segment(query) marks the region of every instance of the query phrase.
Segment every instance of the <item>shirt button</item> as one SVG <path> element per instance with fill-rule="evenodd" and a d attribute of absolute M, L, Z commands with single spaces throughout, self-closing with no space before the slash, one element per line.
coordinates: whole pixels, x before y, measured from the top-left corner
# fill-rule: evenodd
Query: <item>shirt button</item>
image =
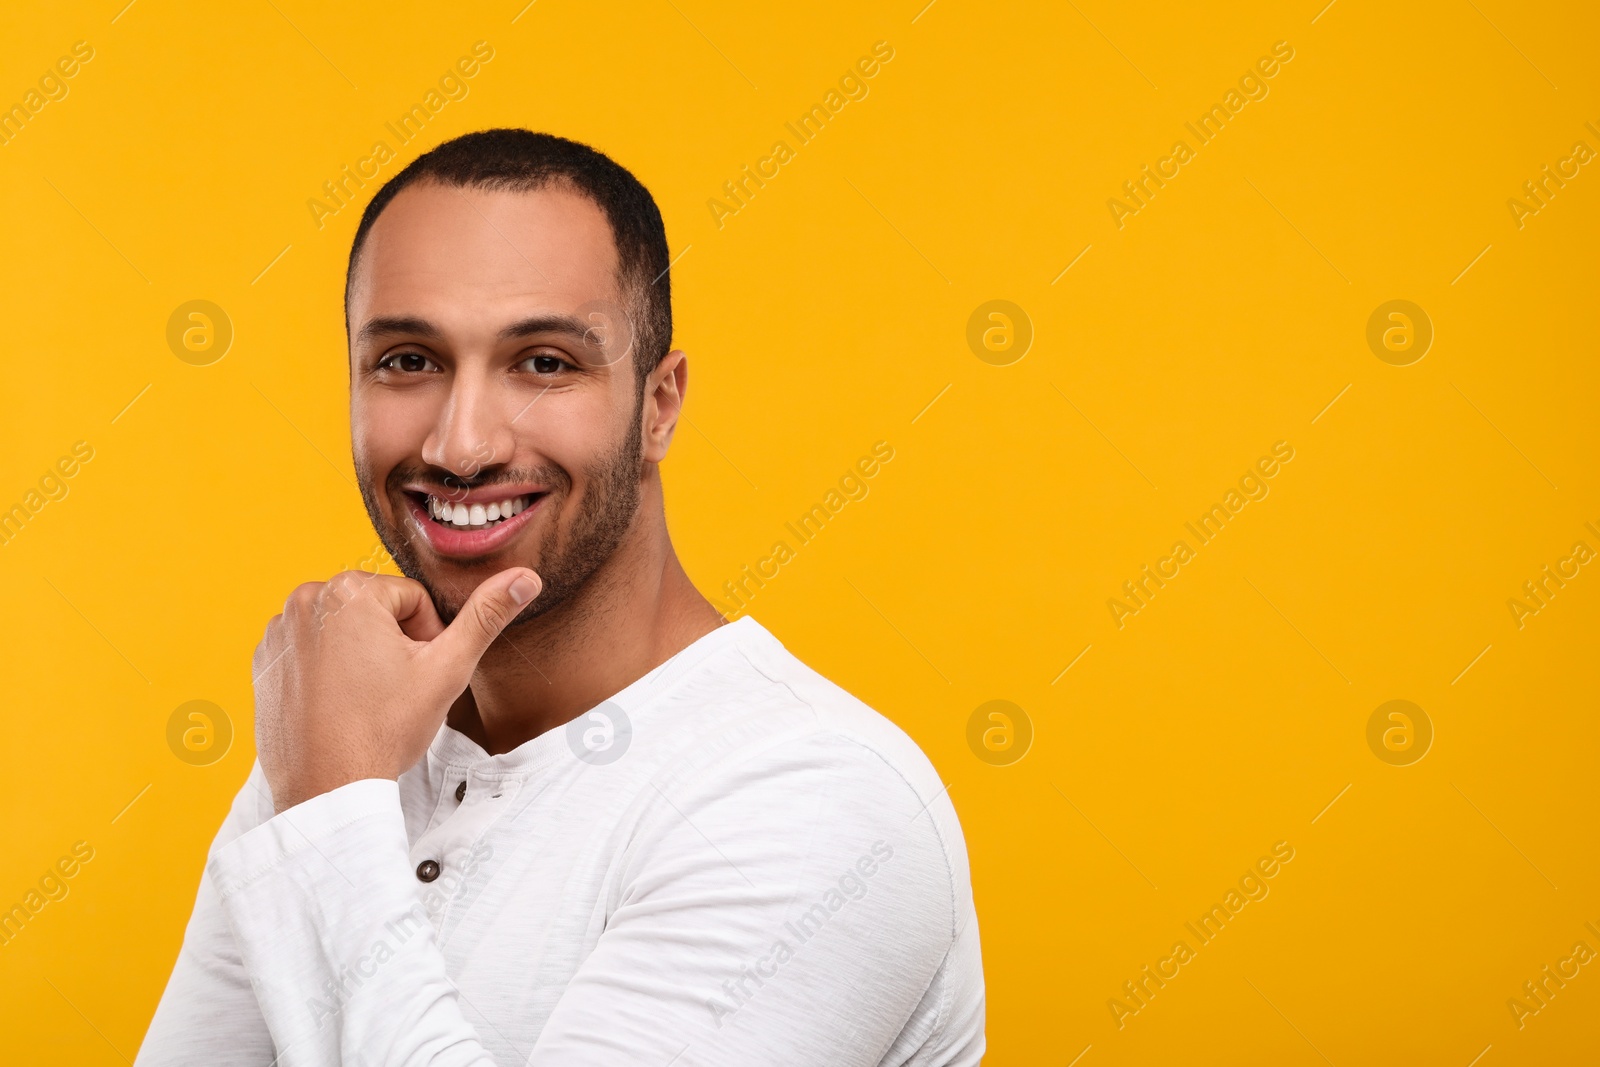
<path fill-rule="evenodd" d="M 429 859 L 421 862 L 416 869 L 416 874 L 419 880 L 425 883 L 429 883 L 435 880 L 440 872 L 440 864 L 434 860 Z"/>
<path fill-rule="evenodd" d="M 466 781 L 462 781 L 455 791 L 455 797 L 458 802 L 464 801 L 467 785 Z"/>

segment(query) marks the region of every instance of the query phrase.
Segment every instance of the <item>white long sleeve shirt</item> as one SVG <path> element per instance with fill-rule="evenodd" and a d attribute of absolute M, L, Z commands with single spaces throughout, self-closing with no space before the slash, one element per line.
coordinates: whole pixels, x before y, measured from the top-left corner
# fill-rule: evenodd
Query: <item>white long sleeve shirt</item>
<path fill-rule="evenodd" d="M 977 1065 L 984 1050 L 984 978 L 964 840 L 945 787 L 917 745 L 895 725 L 799 661 L 752 616 L 715 629 L 587 714 L 494 757 L 446 724 L 422 760 L 398 778 L 355 781 L 277 814 L 257 762 L 212 844 L 181 950 L 136 1065 L 603 1065 L 607 1067 Z"/>

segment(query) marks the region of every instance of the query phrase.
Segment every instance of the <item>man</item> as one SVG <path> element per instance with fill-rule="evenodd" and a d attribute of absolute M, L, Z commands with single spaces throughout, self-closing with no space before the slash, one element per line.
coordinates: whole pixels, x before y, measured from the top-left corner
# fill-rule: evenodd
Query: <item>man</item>
<path fill-rule="evenodd" d="M 984 1050 L 984 988 L 964 840 L 943 784 L 916 745 L 893 724 L 798 661 L 750 615 L 729 624 L 691 585 L 667 537 L 660 470 L 686 396 L 687 358 L 671 341 L 668 245 L 655 200 L 629 172 L 586 145 L 508 128 L 465 135 L 420 157 L 384 186 L 367 208 L 353 241 L 346 287 L 354 461 L 370 520 L 406 577 L 350 573 L 295 589 L 254 655 L 258 758 L 212 846 L 182 949 L 139 1056 L 138 1064 L 720 1065 L 977 1064 Z"/>

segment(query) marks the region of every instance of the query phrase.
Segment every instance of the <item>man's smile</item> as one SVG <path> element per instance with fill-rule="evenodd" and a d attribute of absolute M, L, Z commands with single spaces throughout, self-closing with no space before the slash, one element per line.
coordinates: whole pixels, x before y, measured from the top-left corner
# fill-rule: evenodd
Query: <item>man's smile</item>
<path fill-rule="evenodd" d="M 487 555 L 505 546 L 529 523 L 539 504 L 549 493 L 543 486 L 488 486 L 462 493 L 412 485 L 403 490 L 411 517 L 436 553 L 446 557 L 469 558 Z"/>

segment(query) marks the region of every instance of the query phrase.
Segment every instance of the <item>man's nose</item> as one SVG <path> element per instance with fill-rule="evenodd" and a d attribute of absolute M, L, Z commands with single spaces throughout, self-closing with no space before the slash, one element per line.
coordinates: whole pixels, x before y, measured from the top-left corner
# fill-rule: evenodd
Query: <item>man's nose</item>
<path fill-rule="evenodd" d="M 431 465 L 448 470 L 463 478 L 471 479 L 485 468 L 510 463 L 514 449 L 513 412 L 506 409 L 505 399 L 487 384 L 465 376 L 458 376 L 453 384 L 449 397 L 424 445 L 422 459 Z"/>

